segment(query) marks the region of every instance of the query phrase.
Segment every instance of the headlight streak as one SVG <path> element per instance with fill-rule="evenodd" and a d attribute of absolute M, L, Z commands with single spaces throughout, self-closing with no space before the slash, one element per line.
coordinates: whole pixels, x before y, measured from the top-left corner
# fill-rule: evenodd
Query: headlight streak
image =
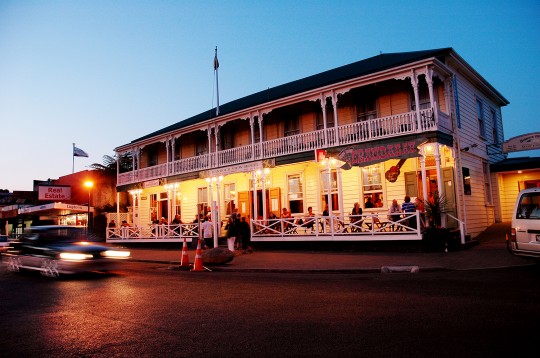
<path fill-rule="evenodd" d="M 90 254 L 76 253 L 72 253 L 62 252 L 64 253 L 60 253 L 59 257 L 62 259 L 67 260 L 74 260 L 79 261 L 87 259 L 90 259 L 94 256 Z"/>
<path fill-rule="evenodd" d="M 101 253 L 102 256 L 110 258 L 126 258 L 130 256 L 130 252 L 128 251 L 108 250 Z"/>

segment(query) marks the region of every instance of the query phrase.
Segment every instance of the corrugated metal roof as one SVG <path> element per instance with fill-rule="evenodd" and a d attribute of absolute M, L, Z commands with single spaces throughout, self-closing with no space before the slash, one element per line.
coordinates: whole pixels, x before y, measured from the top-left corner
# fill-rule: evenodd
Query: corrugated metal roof
<path fill-rule="evenodd" d="M 293 95 L 328 85 L 341 82 L 350 79 L 389 69 L 431 57 L 438 57 L 442 60 L 446 55 L 452 51 L 452 48 L 442 48 L 430 50 L 396 53 L 382 54 L 333 69 L 301 79 L 267 89 L 227 103 L 219 106 L 220 115 L 224 115 Z M 211 110 L 206 111 L 144 136 L 131 142 L 133 143 L 163 134 L 195 124 L 216 117 L 215 108 Z"/>

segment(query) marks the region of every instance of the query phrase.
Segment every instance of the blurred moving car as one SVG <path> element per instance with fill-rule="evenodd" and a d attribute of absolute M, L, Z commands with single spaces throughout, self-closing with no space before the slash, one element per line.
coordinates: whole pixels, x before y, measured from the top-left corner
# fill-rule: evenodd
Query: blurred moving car
<path fill-rule="evenodd" d="M 0 253 L 5 252 L 7 252 L 9 248 L 10 244 L 9 240 L 8 242 L 8 237 L 5 235 L 0 235 Z"/>
<path fill-rule="evenodd" d="M 42 275 L 56 278 L 63 274 L 70 274 L 94 271 L 108 271 L 116 269 L 119 260 L 129 258 L 130 251 L 119 249 L 99 243 L 91 242 L 87 240 L 85 228 L 81 227 L 52 225 L 31 227 L 26 231 L 24 236 L 18 240 L 10 242 L 10 247 L 7 253 L 2 254 L 3 260 L 6 264 L 9 271 L 16 272 L 23 270 L 39 270 Z"/>
<path fill-rule="evenodd" d="M 511 234 L 508 243 L 509 250 L 515 255 L 526 257 L 533 258 L 540 262 L 540 188 L 533 188 L 523 190 L 519 193 L 516 201 L 512 217 Z"/>

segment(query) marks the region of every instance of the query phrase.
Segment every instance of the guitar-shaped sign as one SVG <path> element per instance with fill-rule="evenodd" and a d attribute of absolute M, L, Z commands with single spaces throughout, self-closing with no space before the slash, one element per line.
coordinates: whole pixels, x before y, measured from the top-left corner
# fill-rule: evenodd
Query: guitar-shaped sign
<path fill-rule="evenodd" d="M 398 177 L 400 174 L 400 169 L 401 167 L 407 159 L 400 159 L 396 166 L 392 166 L 387 172 L 386 170 L 385 176 L 386 180 L 392 183 L 396 182 Z"/>

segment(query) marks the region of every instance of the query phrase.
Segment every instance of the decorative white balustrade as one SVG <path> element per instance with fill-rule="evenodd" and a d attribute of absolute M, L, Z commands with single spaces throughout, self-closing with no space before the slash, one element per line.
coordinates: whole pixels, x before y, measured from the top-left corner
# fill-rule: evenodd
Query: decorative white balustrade
<path fill-rule="evenodd" d="M 242 163 L 309 151 L 320 148 L 326 148 L 334 146 L 350 145 L 359 143 L 429 131 L 442 130 L 447 132 L 451 131 L 451 123 L 450 116 L 439 111 L 436 115 L 431 109 L 421 110 L 419 121 L 415 111 L 367 120 L 344 125 L 276 139 L 254 144 L 223 150 L 216 153 L 205 154 L 178 160 L 172 162 L 139 169 L 134 172 L 122 173 L 118 175 L 117 185 L 123 185 L 181 174 L 234 165 Z"/>
<path fill-rule="evenodd" d="M 337 241 L 422 240 L 421 229 L 424 225 L 419 212 L 402 214 L 396 221 L 389 221 L 386 214 L 370 214 L 354 216 L 318 216 L 301 218 L 257 220 L 251 220 L 252 241 L 310 241 L 317 240 L 326 241 L 330 240 Z M 107 228 L 107 242 L 182 242 L 184 238 L 190 242 L 199 238 L 199 227 L 197 223 L 174 225 L 150 225 Z"/>

